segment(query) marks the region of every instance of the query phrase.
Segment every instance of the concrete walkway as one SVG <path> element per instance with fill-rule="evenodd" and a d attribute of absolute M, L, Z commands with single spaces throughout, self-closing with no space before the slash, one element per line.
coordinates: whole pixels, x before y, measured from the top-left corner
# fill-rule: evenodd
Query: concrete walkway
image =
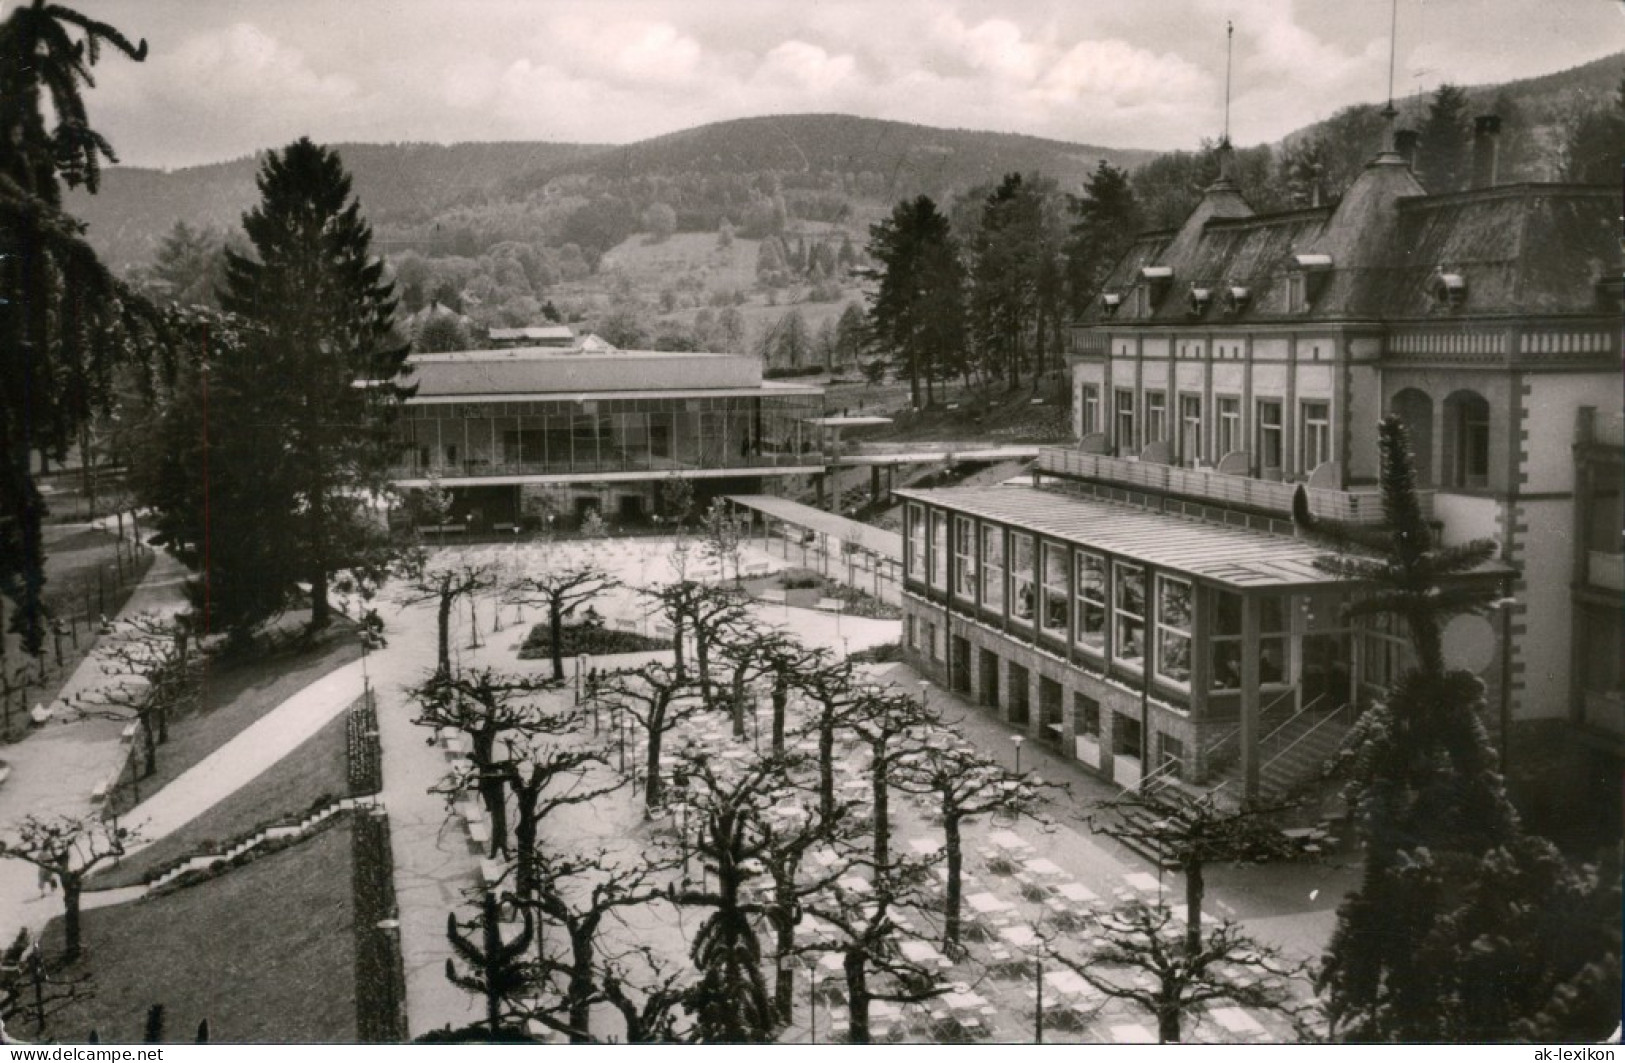
<path fill-rule="evenodd" d="M 3 747 L 3 755 L 12 772 L 0 789 L 0 830 L 7 830 L 28 815 L 89 817 L 99 810 L 91 802 L 91 792 L 121 766 L 129 748 L 121 741 L 122 721 L 90 719 L 51 723 L 36 730 L 20 743 Z M 35 868 L 15 860 L 0 861 L 0 933 L 8 941 L 20 926 L 37 931 L 62 910 L 59 896 L 40 896 Z M 188 574 L 181 563 L 161 552 L 118 616 L 122 619 L 142 613 L 171 614 L 185 607 L 184 584 Z M 95 652 L 85 656 L 62 689 L 63 700 L 99 688 L 112 678 Z"/>

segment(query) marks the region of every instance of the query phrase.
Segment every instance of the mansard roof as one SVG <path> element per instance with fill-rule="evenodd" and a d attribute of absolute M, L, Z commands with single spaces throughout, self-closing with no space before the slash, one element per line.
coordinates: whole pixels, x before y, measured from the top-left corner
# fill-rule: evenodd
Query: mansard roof
<path fill-rule="evenodd" d="M 1366 168 L 1338 206 L 1238 217 L 1200 207 L 1180 230 L 1141 234 L 1114 269 L 1103 291 L 1124 296 L 1115 308 L 1098 299 L 1080 323 L 1221 327 L 1229 323 L 1360 320 L 1423 320 L 1528 314 L 1595 314 L 1602 310 L 1596 284 L 1621 272 L 1617 190 L 1605 187 L 1555 184 L 1516 184 L 1442 195 L 1426 195 L 1403 164 L 1383 155 Z M 1307 310 L 1292 311 L 1287 296 L 1293 274 L 1303 272 L 1297 256 L 1326 256 L 1331 264 L 1315 271 Z M 1154 303 L 1126 298 L 1148 268 L 1169 272 Z M 1191 288 L 1222 292 L 1231 287 L 1247 288 L 1249 297 L 1243 304 L 1191 301 Z M 1459 299 L 1440 300 L 1436 280 L 1442 273 L 1460 278 Z"/>

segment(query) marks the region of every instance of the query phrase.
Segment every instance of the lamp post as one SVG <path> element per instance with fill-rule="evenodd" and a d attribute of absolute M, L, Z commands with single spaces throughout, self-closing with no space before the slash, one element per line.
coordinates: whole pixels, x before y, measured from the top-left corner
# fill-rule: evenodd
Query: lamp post
<path fill-rule="evenodd" d="M 925 708 L 929 709 L 929 693 L 931 685 L 929 681 L 925 679 L 920 679 L 919 684 L 921 705 Z"/>
<path fill-rule="evenodd" d="M 1022 746 L 1025 740 L 1025 736 L 1017 734 L 1011 736 L 1011 740 L 1014 744 L 1015 748 L 1015 771 L 1020 774 L 1021 768 L 1021 754 Z"/>
<path fill-rule="evenodd" d="M 585 695 L 585 679 L 590 660 L 589 654 L 582 653 L 577 656 L 576 685 L 576 701 L 579 705 Z"/>
<path fill-rule="evenodd" d="M 681 770 L 673 773 L 671 782 L 674 790 L 678 793 L 681 813 L 680 844 L 683 859 L 682 868 L 682 881 L 686 888 L 689 880 L 689 870 L 690 852 L 688 828 L 688 792 L 689 782 L 687 772 Z"/>

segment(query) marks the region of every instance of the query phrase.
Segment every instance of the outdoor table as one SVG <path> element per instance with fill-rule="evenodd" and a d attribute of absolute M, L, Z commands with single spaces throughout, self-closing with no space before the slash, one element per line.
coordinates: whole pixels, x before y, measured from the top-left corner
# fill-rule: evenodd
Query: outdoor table
<path fill-rule="evenodd" d="M 1026 851 L 1031 849 L 1031 845 L 1013 831 L 1008 829 L 1001 829 L 990 832 L 988 836 L 989 842 L 1000 849 L 1015 851 Z"/>
<path fill-rule="evenodd" d="M 1066 899 L 1080 904 L 1093 902 L 1099 899 L 1096 894 L 1080 883 L 1069 881 L 1061 884 L 1055 888 L 1055 893 Z"/>
<path fill-rule="evenodd" d="M 913 962 L 921 964 L 934 964 L 938 966 L 951 966 L 950 962 L 928 942 L 916 940 L 903 940 L 898 947 L 903 956 Z"/>
<path fill-rule="evenodd" d="M 942 851 L 942 843 L 926 838 L 910 838 L 907 843 L 908 847 L 916 854 L 927 857 L 933 856 Z"/>
<path fill-rule="evenodd" d="M 973 992 L 967 991 L 954 991 L 943 995 L 939 998 L 953 1013 L 973 1013 L 978 1012 L 989 1003 L 987 999 Z"/>
<path fill-rule="evenodd" d="M 506 868 L 498 860 L 487 858 L 480 861 L 480 869 L 482 880 L 487 887 L 493 888 L 500 884 L 506 875 Z"/>
<path fill-rule="evenodd" d="M 1042 876 L 1059 877 L 1065 876 L 1066 872 L 1052 861 L 1046 858 L 1039 857 L 1025 861 L 1024 866 L 1031 873 Z"/>
<path fill-rule="evenodd" d="M 1160 891 L 1160 885 L 1156 877 L 1144 872 L 1131 872 L 1123 875 L 1123 880 L 1130 886 L 1143 892 L 1155 893 Z"/>
<path fill-rule="evenodd" d="M 1138 1023 L 1125 1023 L 1110 1026 L 1108 1032 L 1112 1042 L 1120 1044 L 1149 1044 L 1156 1043 L 1157 1039 L 1148 1028 Z"/>
<path fill-rule="evenodd" d="M 1228 1006 L 1212 1008 L 1208 1013 L 1215 1022 L 1230 1033 L 1245 1037 L 1256 1037 L 1265 1035 L 1268 1031 L 1250 1013 L 1239 1007 Z"/>
<path fill-rule="evenodd" d="M 851 893 L 865 895 L 872 891 L 868 882 L 856 876 L 850 875 L 839 879 L 836 883 L 837 887 Z"/>
<path fill-rule="evenodd" d="M 1019 924 L 1003 927 L 1000 931 L 1000 936 L 1012 945 L 1025 950 L 1032 950 L 1041 945 L 1041 941 L 1029 926 Z"/>
<path fill-rule="evenodd" d="M 975 912 L 982 915 L 989 915 L 1011 911 L 1014 907 L 990 892 L 979 892 L 965 897 L 965 903 Z"/>
<path fill-rule="evenodd" d="M 1044 985 L 1046 993 L 1053 992 L 1062 996 L 1073 997 L 1087 995 L 1092 987 L 1077 973 L 1069 969 L 1062 968 L 1045 974 Z"/>

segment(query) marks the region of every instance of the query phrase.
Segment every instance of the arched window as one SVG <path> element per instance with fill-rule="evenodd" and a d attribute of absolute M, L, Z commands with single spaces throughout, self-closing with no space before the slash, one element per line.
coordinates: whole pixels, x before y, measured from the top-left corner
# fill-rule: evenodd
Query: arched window
<path fill-rule="evenodd" d="M 1422 486 L 1434 486 L 1433 463 L 1434 416 L 1432 400 L 1426 393 L 1414 388 L 1407 388 L 1394 395 L 1391 402 L 1391 412 L 1403 422 L 1409 434 L 1414 455 L 1418 482 Z"/>
<path fill-rule="evenodd" d="M 1489 482 L 1490 407 L 1482 395 L 1470 390 L 1461 390 L 1453 393 L 1444 400 L 1443 407 L 1445 453 L 1444 457 L 1445 475 L 1450 486 L 1470 488 L 1485 488 Z"/>

